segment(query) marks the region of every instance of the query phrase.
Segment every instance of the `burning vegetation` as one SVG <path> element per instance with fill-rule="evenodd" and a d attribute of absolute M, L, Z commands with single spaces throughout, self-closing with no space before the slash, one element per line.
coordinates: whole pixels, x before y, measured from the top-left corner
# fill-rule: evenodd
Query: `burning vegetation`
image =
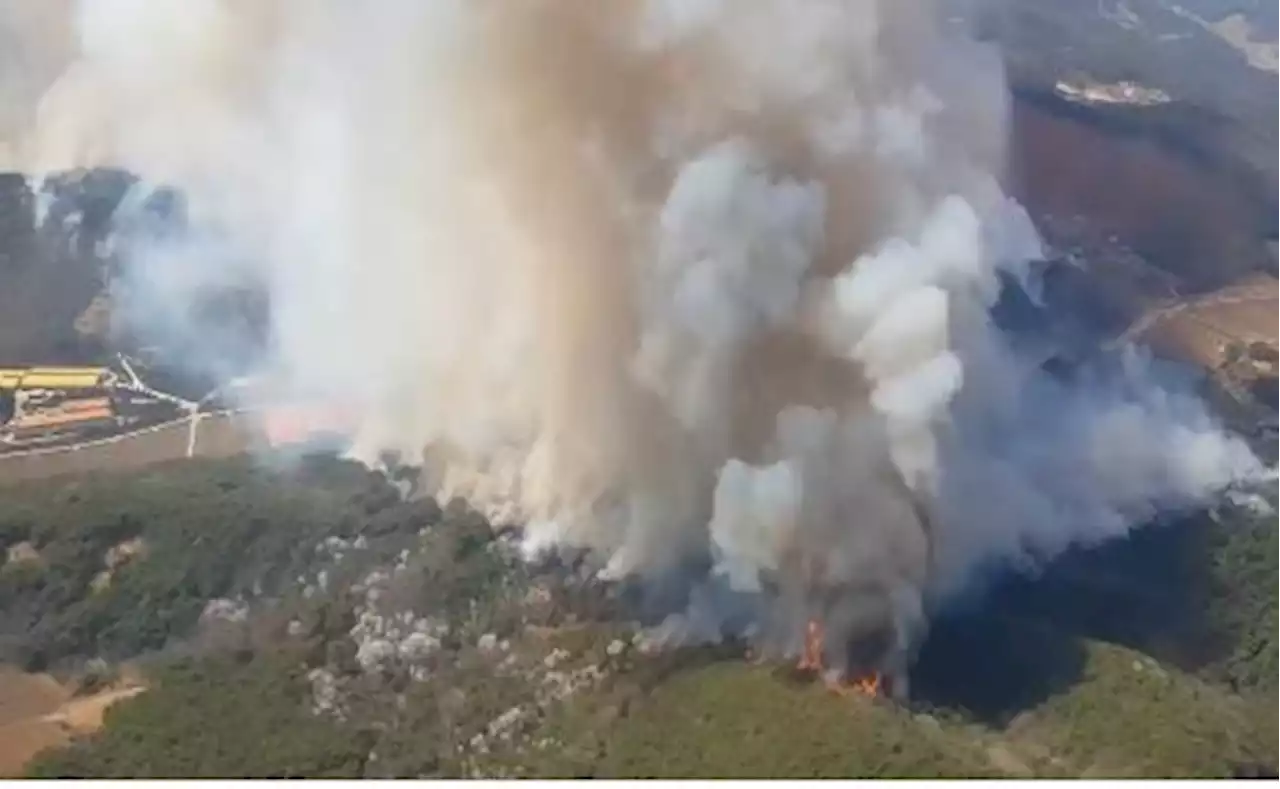
<path fill-rule="evenodd" d="M 803 650 L 797 665 L 797 670 L 821 676 L 828 689 L 841 695 L 860 695 L 872 698 L 880 697 L 882 689 L 881 673 L 872 670 L 850 676 L 846 670 L 828 667 L 825 660 L 826 644 L 826 631 L 822 623 L 817 619 L 809 619 L 805 626 Z"/>

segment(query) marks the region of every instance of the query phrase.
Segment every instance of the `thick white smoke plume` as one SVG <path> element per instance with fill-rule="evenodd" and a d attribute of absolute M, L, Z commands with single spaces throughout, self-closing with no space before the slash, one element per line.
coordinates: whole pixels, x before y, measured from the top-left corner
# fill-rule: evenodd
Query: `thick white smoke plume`
<path fill-rule="evenodd" d="M 286 394 L 318 394 L 354 404 L 361 417 L 360 452 L 425 453 L 439 495 L 464 495 L 502 520 L 524 524 L 529 546 L 591 548 L 611 575 L 659 576 L 700 559 L 711 563 L 708 585 L 754 600 L 758 637 L 789 649 L 805 617 L 821 615 L 849 634 L 890 627 L 889 663 L 908 659 L 928 609 L 989 565 L 1038 563 L 1074 544 L 1116 537 L 1162 508 L 1194 504 L 1259 469 L 1245 445 L 1219 431 L 1199 404 L 1143 383 L 1141 365 L 1107 383 L 1062 384 L 1012 352 L 989 320 L 1003 273 L 1025 281 L 1040 244 L 1028 216 L 1001 191 L 1008 99 L 997 54 L 940 32 L 930 6 L 919 0 L 432 0 L 84 0 L 68 18 L 77 50 L 12 148 L 36 169 L 110 163 L 183 190 L 191 210 L 192 234 L 134 250 L 130 319 L 181 333 L 191 298 L 214 287 L 257 282 L 271 297 L 270 372 Z M 711 591 L 697 595 L 687 627 L 720 627 Z"/>

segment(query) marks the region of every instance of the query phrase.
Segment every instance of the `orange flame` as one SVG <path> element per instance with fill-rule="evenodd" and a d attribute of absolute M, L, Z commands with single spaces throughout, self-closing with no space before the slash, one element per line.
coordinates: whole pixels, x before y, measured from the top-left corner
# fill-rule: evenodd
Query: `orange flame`
<path fill-rule="evenodd" d="M 820 623 L 816 620 L 809 620 L 806 626 L 804 646 L 803 652 L 798 665 L 800 671 L 822 671 L 822 654 L 824 639 L 824 632 Z"/>
<path fill-rule="evenodd" d="M 797 667 L 801 671 L 823 672 L 823 647 L 825 636 L 821 623 L 814 619 L 807 622 L 805 632 L 804 648 Z M 848 680 L 837 678 L 828 678 L 827 683 L 828 689 L 841 695 L 849 695 L 855 693 L 874 698 L 881 694 L 881 679 L 878 673 L 873 672 Z"/>
<path fill-rule="evenodd" d="M 873 672 L 844 682 L 838 681 L 828 683 L 829 690 L 842 695 L 858 694 L 873 698 L 879 696 L 881 692 L 881 679 L 878 673 Z"/>
<path fill-rule="evenodd" d="M 282 405 L 271 409 L 265 413 L 265 426 L 267 439 L 274 447 L 304 442 L 316 435 L 327 431 L 344 433 L 349 431 L 353 423 L 348 413 L 340 407 L 326 407 L 322 405 Z"/>

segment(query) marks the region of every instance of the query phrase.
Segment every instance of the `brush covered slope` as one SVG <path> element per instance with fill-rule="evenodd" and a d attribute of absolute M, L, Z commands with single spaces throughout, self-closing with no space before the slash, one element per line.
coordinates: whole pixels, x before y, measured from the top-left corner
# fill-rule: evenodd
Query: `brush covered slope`
<path fill-rule="evenodd" d="M 649 651 L 628 589 L 602 583 L 573 563 L 527 564 L 512 538 L 463 506 L 402 498 L 395 482 L 350 463 L 312 456 L 271 471 L 243 459 L 178 463 L 124 476 L 102 475 L 0 489 L 0 536 L 7 559 L 0 573 L 4 659 L 61 676 L 84 675 L 94 658 L 143 671 L 149 690 L 108 709 L 103 730 L 36 757 L 27 770 L 37 776 L 682 776 L 797 777 L 878 776 L 1215 776 L 1274 773 L 1276 762 L 1275 530 L 1273 524 L 1233 508 L 1210 520 L 1143 531 L 1131 541 L 1069 556 L 1040 579 L 993 590 L 984 604 L 937 621 L 915 672 L 914 699 L 908 707 L 858 695 L 836 695 L 790 664 L 748 662 L 737 645 Z M 1155 598 L 1171 609 L 1163 619 L 1140 615 Z M 1125 615 L 1096 616 L 1104 602 Z"/>

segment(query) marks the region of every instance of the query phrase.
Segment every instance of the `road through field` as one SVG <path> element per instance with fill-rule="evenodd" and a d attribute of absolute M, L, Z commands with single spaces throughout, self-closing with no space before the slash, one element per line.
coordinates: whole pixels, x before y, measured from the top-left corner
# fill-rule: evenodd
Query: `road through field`
<path fill-rule="evenodd" d="M 126 433 L 71 445 L 0 454 L 0 484 L 69 474 L 108 470 L 125 470 L 185 457 L 224 457 L 245 451 L 252 446 L 254 435 L 245 410 L 197 414 Z"/>
<path fill-rule="evenodd" d="M 1225 288 L 1198 298 L 1168 303 L 1147 311 L 1121 334 L 1106 344 L 1105 348 L 1109 350 L 1142 339 L 1156 328 L 1179 317 L 1186 316 L 1231 339 L 1247 340 L 1252 339 L 1213 326 L 1195 315 L 1224 307 L 1237 307 L 1247 305 L 1265 305 L 1269 303 L 1274 310 L 1277 304 L 1277 290 L 1275 280 L 1265 282 L 1256 282 Z M 1272 312 L 1268 327 L 1273 339 L 1276 331 L 1275 312 Z"/>

